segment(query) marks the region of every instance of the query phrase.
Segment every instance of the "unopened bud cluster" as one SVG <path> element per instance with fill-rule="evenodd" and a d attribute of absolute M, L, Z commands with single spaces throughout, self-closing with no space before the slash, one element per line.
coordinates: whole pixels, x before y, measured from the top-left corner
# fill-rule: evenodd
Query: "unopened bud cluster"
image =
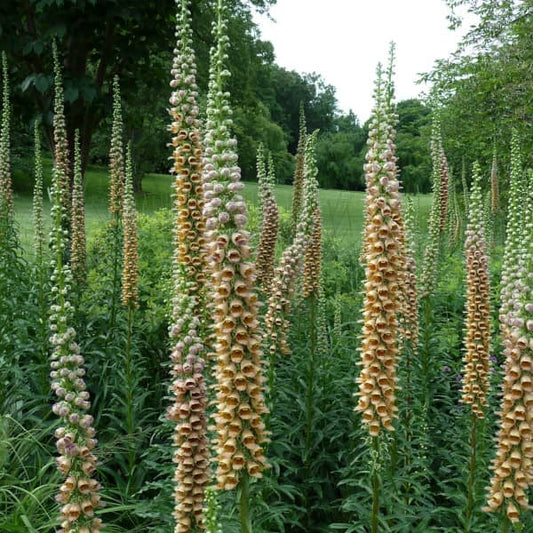
<path fill-rule="evenodd" d="M 292 227 L 293 237 L 296 237 L 297 227 L 303 204 L 303 187 L 304 177 L 305 153 L 308 136 L 306 128 L 306 121 L 303 104 L 300 109 L 299 137 L 295 159 L 295 170 L 293 182 L 292 220 Z"/>
<path fill-rule="evenodd" d="M 59 60 L 58 50 L 55 41 L 53 47 L 55 86 L 54 113 L 53 123 L 54 137 L 54 151 L 55 165 L 58 170 L 59 186 L 62 207 L 66 215 L 63 221 L 64 227 L 68 230 L 70 239 L 71 209 L 70 168 L 69 147 L 67 135 L 66 121 L 64 107 L 62 72 Z"/>
<path fill-rule="evenodd" d="M 477 161 L 474 165 L 472 186 L 470 198 L 469 220 L 466 232 L 465 249 L 467 281 L 467 295 L 466 330 L 463 381 L 461 402 L 470 405 L 473 413 L 479 418 L 484 418 L 484 408 L 487 404 L 489 365 L 490 335 L 490 294 L 489 271 L 484 224 L 482 196 L 480 184 L 481 174 L 480 168 Z"/>
<path fill-rule="evenodd" d="M 113 223 L 120 219 L 122 211 L 124 199 L 125 171 L 123 141 L 123 125 L 119 79 L 116 75 L 113 81 L 113 116 L 111 138 L 111 145 L 109 155 L 110 164 L 109 169 L 110 188 L 109 191 L 109 211 L 113 218 Z"/>

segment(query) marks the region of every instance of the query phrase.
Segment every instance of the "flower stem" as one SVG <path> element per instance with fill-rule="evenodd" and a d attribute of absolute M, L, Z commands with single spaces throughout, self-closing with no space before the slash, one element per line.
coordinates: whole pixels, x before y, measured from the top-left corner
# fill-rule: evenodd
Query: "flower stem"
<path fill-rule="evenodd" d="M 471 444 L 470 466 L 468 487 L 467 504 L 465 516 L 465 533 L 470 532 L 470 524 L 472 517 L 475 495 L 475 481 L 477 457 L 477 426 L 478 420 L 476 415 L 472 412 L 470 445 Z"/>
<path fill-rule="evenodd" d="M 251 519 L 249 509 L 250 490 L 249 485 L 249 476 L 247 472 L 244 472 L 241 478 L 239 485 L 238 497 L 239 501 L 239 509 L 240 519 L 241 533 L 252 533 Z"/>
<path fill-rule="evenodd" d="M 371 533 L 378 533 L 379 520 L 380 492 L 380 481 L 378 472 L 379 468 L 379 457 L 380 453 L 379 444 L 379 436 L 375 437 L 372 437 L 372 445 L 374 457 L 373 458 L 372 481 L 372 499 L 373 497 L 372 506 L 371 529 Z"/>
<path fill-rule="evenodd" d="M 310 322 L 309 336 L 310 342 L 308 358 L 307 386 L 306 395 L 306 432 L 304 456 L 304 468 L 306 484 L 305 496 L 305 500 L 307 512 L 308 526 L 311 520 L 310 503 L 310 484 L 309 484 L 311 464 L 311 441 L 313 422 L 313 403 L 314 389 L 316 341 L 316 295 L 313 293 L 308 297 Z"/>

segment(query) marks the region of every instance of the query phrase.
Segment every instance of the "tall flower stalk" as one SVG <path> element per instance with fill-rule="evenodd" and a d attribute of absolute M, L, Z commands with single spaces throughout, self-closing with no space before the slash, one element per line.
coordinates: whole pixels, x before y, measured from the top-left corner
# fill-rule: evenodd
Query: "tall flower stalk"
<path fill-rule="evenodd" d="M 53 45 L 54 79 L 55 94 L 54 103 L 54 116 L 53 120 L 54 136 L 54 154 L 55 166 L 59 169 L 58 177 L 61 181 L 59 185 L 59 192 L 61 196 L 61 202 L 64 214 L 61 222 L 70 242 L 71 234 L 71 198 L 70 163 L 69 148 L 64 107 L 63 84 L 62 68 L 60 64 L 58 51 L 56 42 L 54 40 Z M 64 250 L 65 254 L 65 261 L 68 259 L 70 248 L 68 247 Z"/>
<path fill-rule="evenodd" d="M 527 490 L 533 483 L 532 467 L 533 461 L 533 249 L 533 181 L 527 188 L 523 182 L 518 137 L 515 132 L 513 136 L 511 151 L 512 162 L 508 220 L 503 269 L 501 297 L 502 303 L 500 315 L 502 338 L 504 347 L 505 366 L 497 442 L 496 457 L 493 462 L 491 483 L 488 489 L 488 505 L 484 510 L 493 512 L 503 508 L 507 521 L 513 524 L 516 531 L 522 531 L 521 513 L 529 509 Z"/>
<path fill-rule="evenodd" d="M 445 232 L 449 205 L 449 169 L 447 159 L 441 142 L 439 149 L 440 187 L 439 185 L 440 205 L 439 230 L 441 234 Z"/>
<path fill-rule="evenodd" d="M 113 82 L 113 116 L 109 157 L 109 211 L 111 218 L 112 262 L 112 278 L 110 312 L 110 330 L 114 327 L 116 318 L 117 308 L 119 307 L 120 289 L 121 252 L 123 245 L 122 211 L 124 204 L 125 171 L 124 156 L 123 127 L 122 109 L 119 78 L 115 76 Z"/>
<path fill-rule="evenodd" d="M 494 144 L 493 157 L 491 169 L 490 179 L 491 187 L 491 213 L 494 217 L 499 211 L 500 207 L 499 197 L 498 168 L 496 148 L 496 144 Z"/>
<path fill-rule="evenodd" d="M 92 416 L 88 414 L 90 407 L 89 397 L 84 380 L 84 359 L 76 342 L 76 332 L 71 325 L 74 309 L 68 298 L 72 284 L 72 273 L 64 258 L 69 245 L 66 224 L 68 216 L 64 202 L 65 192 L 62 188 L 66 181 L 63 175 L 64 168 L 59 162 L 65 160 L 61 144 L 57 144 L 56 152 L 59 156 L 53 172 L 52 195 L 52 227 L 50 241 L 53 270 L 51 278 L 50 338 L 53 348 L 51 358 L 51 373 L 52 387 L 57 398 L 52 411 L 60 418 L 62 425 L 54 432 L 57 439 L 56 445 L 60 456 L 56 460 L 58 468 L 64 479 L 56 499 L 61 505 L 60 515 L 61 527 L 58 532 L 96 533 L 101 530 L 102 521 L 94 516 L 95 510 L 100 506 L 99 483 L 92 477 L 96 470 L 97 461 L 94 452 L 96 442 Z"/>
<path fill-rule="evenodd" d="M 306 252 L 311 242 L 311 236 L 313 229 L 313 214 L 317 206 L 317 197 L 318 184 L 316 177 L 315 147 L 318 132 L 314 132 L 307 140 L 305 152 L 306 162 L 304 160 L 303 203 L 296 234 L 291 245 L 284 250 L 280 258 L 278 266 L 275 268 L 267 310 L 265 317 L 266 333 L 266 339 L 270 354 L 269 381 L 269 387 L 271 391 L 274 368 L 274 359 L 276 354 L 290 355 L 291 351 L 287 341 L 288 330 L 290 325 L 289 320 L 291 309 L 291 301 L 295 293 L 297 280 L 304 263 Z"/>
<path fill-rule="evenodd" d="M 32 215 L 33 237 L 33 249 L 35 256 L 35 271 L 37 290 L 37 303 L 39 310 L 39 316 L 38 333 L 40 340 L 39 360 L 40 366 L 40 388 L 44 397 L 49 391 L 48 372 L 48 323 L 47 287 L 46 287 L 48 275 L 45 267 L 47 251 L 45 242 L 43 192 L 43 171 L 39 127 L 36 120 L 34 126 L 34 181 Z"/>
<path fill-rule="evenodd" d="M 258 319 L 258 298 L 255 288 L 255 266 L 251 263 L 250 234 L 246 230 L 247 216 L 246 205 L 240 193 L 244 185 L 240 180 L 240 169 L 237 163 L 236 141 L 231 135 L 232 124 L 229 97 L 224 86 L 229 73 L 225 67 L 229 42 L 223 10 L 223 2 L 218 0 L 218 19 L 214 26 L 215 45 L 211 52 L 211 59 L 205 143 L 204 176 L 206 225 L 211 275 L 211 296 L 213 308 L 216 406 L 215 420 L 216 426 L 215 453 L 217 485 L 219 489 L 231 490 L 239 486 L 239 507 L 242 533 L 252 531 L 249 503 L 249 477 L 260 477 L 267 464 L 263 449 L 266 438 L 263 416 L 267 411 L 263 396 L 261 335 Z"/>
<path fill-rule="evenodd" d="M 7 58 L 4 51 L 2 54 L 2 108 L 0 138 L 0 223 L 3 227 L 0 231 L 8 231 L 12 225 L 13 211 L 13 197 L 11 171 L 10 156 L 10 137 L 11 109 L 8 70 Z"/>
<path fill-rule="evenodd" d="M 357 408 L 360 412 L 371 436 L 377 437 L 383 429 L 393 430 L 392 421 L 396 416 L 395 394 L 396 382 L 395 373 L 396 357 L 398 350 L 398 322 L 397 315 L 400 309 L 400 288 L 398 283 L 404 270 L 404 258 L 401 253 L 403 229 L 399 223 L 398 212 L 401 208 L 394 142 L 391 138 L 392 126 L 389 122 L 385 106 L 383 77 L 380 65 L 378 72 L 375 93 L 375 103 L 369 135 L 369 149 L 366 156 L 365 173 L 367 188 L 367 195 L 365 259 L 365 290 L 361 352 L 361 372 L 357 381 L 359 385 L 359 402 Z"/>
<path fill-rule="evenodd" d="M 471 414 L 470 459 L 468 489 L 465 517 L 467 529 L 473 514 L 476 497 L 476 476 L 480 436 L 478 420 L 484 417 L 489 385 L 490 320 L 490 292 L 487 247 L 484 223 L 483 198 L 480 185 L 481 171 L 478 162 L 474 163 L 465 244 L 466 270 L 467 274 L 466 331 L 462 394 L 461 401 L 470 406 Z"/>
<path fill-rule="evenodd" d="M 128 308 L 138 308 L 138 279 L 139 275 L 138 264 L 138 239 L 137 216 L 133 187 L 133 174 L 131 148 L 131 144 L 128 143 L 126 161 L 126 177 L 123 195 L 122 222 L 124 233 L 123 256 L 122 291 L 122 304 Z"/>
<path fill-rule="evenodd" d="M 32 213 L 33 235 L 33 249 L 35 254 L 37 266 L 41 267 L 43 263 L 43 256 L 45 248 L 44 216 L 43 199 L 43 171 L 41 149 L 41 145 L 38 122 L 35 120 L 34 127 L 34 173 L 35 177 L 34 182 Z"/>
<path fill-rule="evenodd" d="M 306 121 L 303 103 L 300 106 L 299 138 L 295 160 L 296 165 L 293 182 L 292 220 L 292 227 L 293 237 L 295 237 L 297 232 L 297 227 L 302 208 L 303 198 L 304 164 L 305 166 L 305 152 L 307 140 L 307 136 Z"/>
<path fill-rule="evenodd" d="M 436 288 L 438 275 L 438 267 L 440 251 L 440 232 L 442 196 L 441 185 L 441 164 L 440 149 L 441 145 L 440 120 L 436 113 L 433 120 L 432 136 L 431 140 L 433 193 L 430 213 L 429 218 L 429 240 L 426 246 L 423 262 L 421 277 L 421 298 L 428 298 L 434 294 Z"/>
<path fill-rule="evenodd" d="M 269 164 L 268 174 L 265 168 L 265 174 L 260 183 L 259 188 L 259 195 L 261 199 L 261 226 L 260 237 L 255 264 L 257 273 L 257 282 L 268 297 L 274 274 L 276 248 L 279 226 L 279 210 L 274 193 L 274 172 L 273 165 Z M 260 167 L 260 158 L 258 152 L 258 167 Z M 258 173 L 260 177 L 262 173 Z"/>
<path fill-rule="evenodd" d="M 176 466 L 174 500 L 175 533 L 194 531 L 208 527 L 211 519 L 210 514 L 205 515 L 205 501 L 206 489 L 210 479 L 206 413 L 207 401 L 204 371 L 206 354 L 205 293 L 206 277 L 204 195 L 202 180 L 202 152 L 199 110 L 196 101 L 198 93 L 189 9 L 190 0 L 182 0 L 178 7 L 177 38 L 172 69 L 170 108 L 173 161 L 171 172 L 175 175 L 173 204 L 174 216 L 173 304 L 170 337 L 172 344 L 171 356 L 173 380 L 171 386 L 173 401 L 167 412 L 168 418 L 176 424 L 173 439 L 175 448 L 173 460 Z"/>
<path fill-rule="evenodd" d="M 521 238 L 521 227 L 523 222 L 525 187 L 523 176 L 522 163 L 518 134 L 514 130 L 511 143 L 511 170 L 506 231 L 506 237 L 502 265 L 500 300 L 501 304 L 499 315 L 501 335 L 507 337 L 507 329 L 511 327 L 515 310 L 515 296 L 519 288 L 521 273 L 520 268 L 525 244 Z"/>
<path fill-rule="evenodd" d="M 82 176 L 79 129 L 75 131 L 74 153 L 74 177 L 72 195 L 72 223 L 71 256 L 71 270 L 74 280 L 78 286 L 84 283 L 86 276 L 86 244 L 85 221 L 85 213 L 84 196 Z"/>
<path fill-rule="evenodd" d="M 392 76 L 394 49 L 391 45 L 390 63 L 385 82 L 382 67 L 378 65 L 374 97 L 375 102 L 372 114 L 365 165 L 366 193 L 365 228 L 362 254 L 365 265 L 365 286 L 361 351 L 361 370 L 357 381 L 359 385 L 357 411 L 362 412 L 362 420 L 372 439 L 371 487 L 373 498 L 370 526 L 372 533 L 377 533 L 379 520 L 381 444 L 380 439 L 384 430 L 390 431 L 394 430 L 392 423 L 397 414 L 396 397 L 396 360 L 399 342 L 398 317 L 405 303 L 400 286 L 405 278 L 404 233 L 394 139 L 395 114 L 392 102 L 393 95 Z"/>
<path fill-rule="evenodd" d="M 406 273 L 404 289 L 405 295 L 405 303 L 404 314 L 402 324 L 402 337 L 409 341 L 411 349 L 415 354 L 418 350 L 419 338 L 418 296 L 417 283 L 416 244 L 416 226 L 414 204 L 411 197 L 406 197 L 405 218 L 405 267 Z"/>

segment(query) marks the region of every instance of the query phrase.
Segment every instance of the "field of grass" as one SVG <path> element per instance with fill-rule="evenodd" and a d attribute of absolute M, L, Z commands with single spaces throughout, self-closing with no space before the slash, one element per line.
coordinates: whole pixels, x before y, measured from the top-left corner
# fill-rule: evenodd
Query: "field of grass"
<path fill-rule="evenodd" d="M 325 236 L 337 238 L 348 246 L 356 245 L 359 241 L 362 229 L 364 193 L 360 192 L 333 190 L 320 190 L 320 196 Z M 85 177 L 86 209 L 86 226 L 89 239 L 108 219 L 108 170 L 103 167 L 89 167 Z M 136 196 L 137 207 L 140 212 L 149 214 L 161 208 L 171 208 L 171 175 L 149 174 L 143 180 L 143 193 Z M 31 243 L 32 227 L 31 215 L 32 207 L 32 199 L 30 194 L 16 194 L 15 199 L 15 206 L 20 238 L 24 247 Z M 290 212 L 292 201 L 292 185 L 277 185 L 275 191 L 278 205 Z M 419 226 L 423 226 L 427 218 L 431 199 L 430 195 L 419 195 L 414 198 L 419 216 Z M 255 204 L 257 200 L 257 183 L 247 182 L 243 194 L 248 202 Z M 51 161 L 45 161 L 45 181 L 50 181 Z M 49 209 L 49 200 L 45 197 L 45 207 L 47 214 Z"/>

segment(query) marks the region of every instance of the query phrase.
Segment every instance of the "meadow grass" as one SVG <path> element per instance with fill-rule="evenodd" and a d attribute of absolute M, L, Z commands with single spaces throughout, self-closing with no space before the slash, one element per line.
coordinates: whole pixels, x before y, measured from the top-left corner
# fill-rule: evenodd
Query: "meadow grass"
<path fill-rule="evenodd" d="M 357 246 L 360 240 L 362 230 L 364 210 L 364 192 L 336 190 L 319 190 L 325 238 L 334 237 L 347 246 Z M 89 240 L 109 220 L 108 207 L 108 171 L 106 167 L 90 166 L 85 174 L 86 225 Z M 143 178 L 142 187 L 144 191 L 136 196 L 137 211 L 149 215 L 160 208 L 171 208 L 171 184 L 173 179 L 170 175 L 148 174 Z M 15 209 L 21 244 L 26 248 L 31 245 L 32 235 L 32 208 L 31 187 L 25 186 L 23 192 L 15 193 Z M 426 223 L 432 195 L 419 195 L 414 197 L 415 208 L 418 214 L 418 227 L 423 228 Z M 290 213 L 292 202 L 292 185 L 277 185 L 274 190 L 279 206 Z M 242 194 L 249 204 L 257 204 L 257 182 L 247 182 Z M 49 187 L 51 172 L 51 160 L 47 159 L 44 163 L 45 169 L 45 187 Z M 48 223 L 50 203 L 45 191 L 45 219 Z"/>

